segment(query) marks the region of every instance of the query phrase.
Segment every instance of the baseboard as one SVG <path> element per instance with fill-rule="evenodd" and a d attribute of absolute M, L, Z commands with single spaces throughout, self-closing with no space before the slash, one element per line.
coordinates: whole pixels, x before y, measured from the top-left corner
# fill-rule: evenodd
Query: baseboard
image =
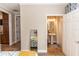
<path fill-rule="evenodd" d="M 10 42 L 10 46 L 20 41 L 21 40 L 16 40 L 18 41 L 15 41 L 11 43 Z"/>
<path fill-rule="evenodd" d="M 11 43 L 8 45 L 11 46 L 13 44 Z"/>
<path fill-rule="evenodd" d="M 13 42 L 9 45 L 11 46 L 16 43 L 14 42 Z"/>
<path fill-rule="evenodd" d="M 20 41 L 21 40 L 18 40 L 13 43 L 16 43 Z"/>
<path fill-rule="evenodd" d="M 47 53 L 47 50 L 38 50 L 39 53 Z"/>

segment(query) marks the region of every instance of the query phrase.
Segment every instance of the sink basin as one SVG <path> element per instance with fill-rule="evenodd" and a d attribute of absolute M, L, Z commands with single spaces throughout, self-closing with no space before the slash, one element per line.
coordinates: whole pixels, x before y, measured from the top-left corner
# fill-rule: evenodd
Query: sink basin
<path fill-rule="evenodd" d="M 47 35 L 57 35 L 54 33 L 50 33 Z"/>

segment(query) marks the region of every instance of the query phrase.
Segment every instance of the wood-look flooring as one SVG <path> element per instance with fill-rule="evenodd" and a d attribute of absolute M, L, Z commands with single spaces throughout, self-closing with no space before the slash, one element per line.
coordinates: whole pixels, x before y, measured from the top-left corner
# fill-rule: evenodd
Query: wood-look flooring
<path fill-rule="evenodd" d="M 30 50 L 33 51 L 37 52 L 37 47 L 30 47 Z"/>
<path fill-rule="evenodd" d="M 49 44 L 48 47 L 47 51 L 48 49 L 48 53 L 38 53 L 38 56 L 64 56 L 63 51 L 62 53 L 62 48 L 60 47 L 56 44 L 51 44 L 53 45 Z M 16 42 L 18 43 L 11 45 L 13 46 L 10 46 L 6 44 L 2 44 L 1 47 L 1 51 L 20 51 L 21 47 L 19 46 L 21 46 L 20 42 Z M 32 51 L 36 51 L 36 49 L 32 49 Z"/>
<path fill-rule="evenodd" d="M 51 44 L 53 45 L 49 44 L 48 45 L 48 49 L 47 47 L 48 52 L 46 53 L 38 53 L 38 56 L 64 56 L 63 51 L 62 53 L 62 48 L 60 47 L 56 44 Z"/>
<path fill-rule="evenodd" d="M 21 47 L 19 46 L 21 46 L 20 42 L 18 42 L 16 43 L 11 46 L 10 46 L 7 44 L 1 44 L 1 51 L 20 51 Z"/>
<path fill-rule="evenodd" d="M 49 44 L 48 47 L 48 56 L 64 56 L 64 53 L 62 52 L 62 48 L 56 44 L 51 44 L 53 45 Z"/>

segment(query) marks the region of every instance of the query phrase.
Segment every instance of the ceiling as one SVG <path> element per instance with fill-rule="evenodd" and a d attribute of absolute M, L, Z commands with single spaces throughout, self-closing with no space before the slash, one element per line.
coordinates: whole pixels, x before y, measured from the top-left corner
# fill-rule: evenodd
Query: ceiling
<path fill-rule="evenodd" d="M 0 6 L 4 8 L 6 8 L 10 11 L 16 11 L 14 12 L 19 11 L 20 11 L 20 5 L 17 3 L 0 3 Z"/>
<path fill-rule="evenodd" d="M 20 11 L 20 7 L 19 3 L 0 3 L 0 7 L 8 9 L 10 11 L 14 11 L 15 12 Z M 56 5 L 65 7 L 67 4 L 68 3 L 53 3 L 51 4 L 45 4 L 46 5 Z M 35 5 L 35 4 L 23 3 L 23 4 L 30 5 Z M 37 5 L 38 5 L 37 3 L 36 6 Z M 41 5 L 41 4 L 40 3 L 40 5 Z M 43 5 L 44 5 L 44 4 L 43 4 Z"/>
<path fill-rule="evenodd" d="M 21 3 L 24 5 L 55 5 L 64 6 L 64 7 L 69 3 Z"/>

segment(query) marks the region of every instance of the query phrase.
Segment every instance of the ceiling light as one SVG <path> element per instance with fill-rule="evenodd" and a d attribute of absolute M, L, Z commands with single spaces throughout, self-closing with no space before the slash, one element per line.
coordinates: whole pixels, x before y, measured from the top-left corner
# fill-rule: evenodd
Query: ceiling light
<path fill-rule="evenodd" d="M 48 19 L 49 22 L 55 21 L 55 19 Z"/>

